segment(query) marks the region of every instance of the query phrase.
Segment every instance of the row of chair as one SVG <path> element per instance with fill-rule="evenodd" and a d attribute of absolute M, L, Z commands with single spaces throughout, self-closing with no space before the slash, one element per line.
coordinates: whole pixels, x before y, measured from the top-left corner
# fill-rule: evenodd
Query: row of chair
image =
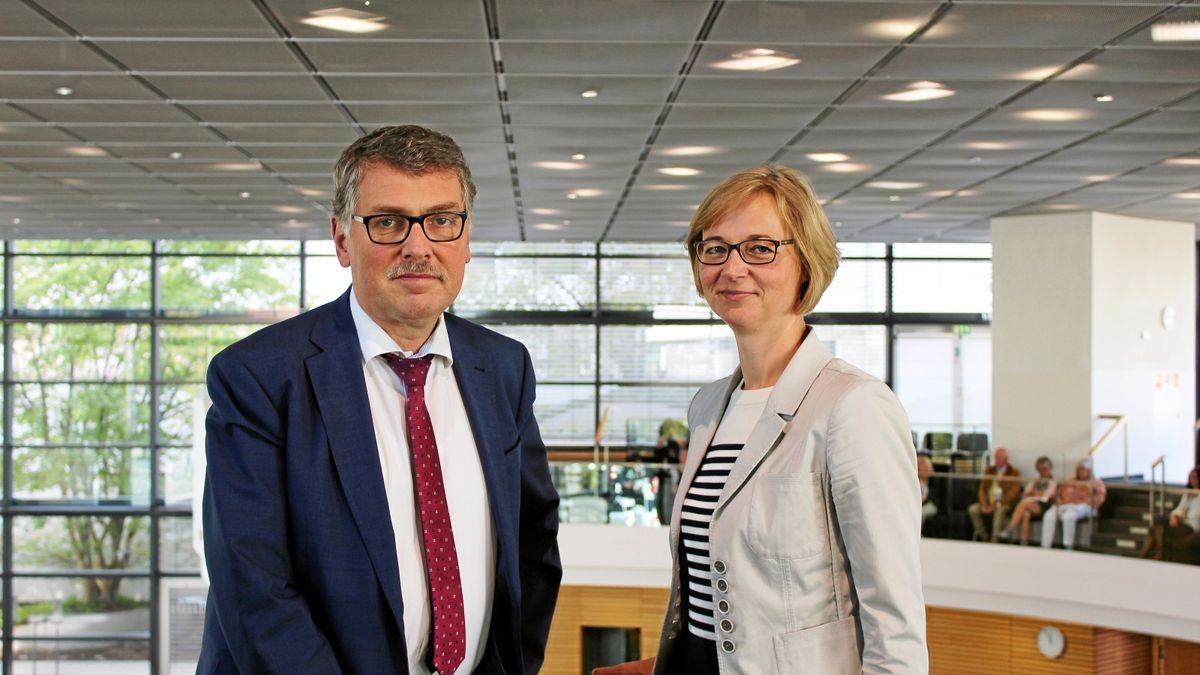
<path fill-rule="evenodd" d="M 977 432 L 960 432 L 956 437 L 951 432 L 941 431 L 933 431 L 925 433 L 921 444 L 918 444 L 918 432 L 912 432 L 914 446 L 928 452 L 939 453 L 953 450 L 971 453 L 983 453 L 989 450 L 989 437 L 987 433 Z"/>

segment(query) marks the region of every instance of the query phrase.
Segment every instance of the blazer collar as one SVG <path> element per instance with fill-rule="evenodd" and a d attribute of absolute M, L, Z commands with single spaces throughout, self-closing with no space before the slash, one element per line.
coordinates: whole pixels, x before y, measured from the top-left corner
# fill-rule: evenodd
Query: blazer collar
<path fill-rule="evenodd" d="M 817 337 L 810 326 L 804 339 L 776 383 L 763 411 L 732 468 L 716 507 L 717 512 L 732 498 L 762 461 L 790 429 L 792 420 L 817 377 L 834 357 L 828 349 Z M 725 392 L 724 401 L 712 426 L 714 432 L 734 390 L 742 381 L 740 366 L 731 376 Z"/>
<path fill-rule="evenodd" d="M 325 427 L 332 457 L 344 495 L 384 594 L 398 624 L 403 626 L 403 608 L 395 543 L 363 371 L 363 359 L 349 305 L 350 289 L 336 301 L 313 311 L 329 315 L 313 322 L 310 340 L 320 351 L 307 359 L 306 364 L 315 400 Z"/>

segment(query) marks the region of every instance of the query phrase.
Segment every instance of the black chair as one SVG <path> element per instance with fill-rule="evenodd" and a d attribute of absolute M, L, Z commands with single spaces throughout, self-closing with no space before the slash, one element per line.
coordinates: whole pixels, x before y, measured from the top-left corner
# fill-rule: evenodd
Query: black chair
<path fill-rule="evenodd" d="M 989 441 L 988 434 L 977 432 L 966 432 L 958 434 L 955 444 L 955 450 L 973 453 L 986 453 L 989 448 Z"/>

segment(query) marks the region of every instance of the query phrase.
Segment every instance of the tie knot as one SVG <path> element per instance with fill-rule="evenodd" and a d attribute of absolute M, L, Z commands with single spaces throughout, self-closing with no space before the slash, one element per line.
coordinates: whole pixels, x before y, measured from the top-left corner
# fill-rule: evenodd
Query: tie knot
<path fill-rule="evenodd" d="M 406 388 L 421 387 L 425 386 L 432 359 L 432 354 L 419 358 L 404 358 L 398 354 L 389 353 L 383 355 L 388 364 L 404 383 Z"/>

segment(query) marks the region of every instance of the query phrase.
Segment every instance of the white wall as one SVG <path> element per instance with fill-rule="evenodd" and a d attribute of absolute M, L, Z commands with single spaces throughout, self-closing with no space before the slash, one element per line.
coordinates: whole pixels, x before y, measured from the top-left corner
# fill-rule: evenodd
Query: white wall
<path fill-rule="evenodd" d="M 1091 294 L 1090 215 L 1081 213 L 993 219 L 991 230 L 993 246 L 992 391 L 993 447 L 1006 446 L 1015 465 L 1031 475 L 1036 457 L 1045 454 L 1057 460 L 1082 456 L 1091 445 Z"/>
<path fill-rule="evenodd" d="M 1194 224 L 1131 218 L 1096 212 L 1093 219 L 1092 258 L 1092 413 L 1120 413 L 1129 416 L 1130 472 L 1148 474 L 1154 458 L 1166 453 L 1167 478 L 1182 484 L 1194 460 L 1196 308 L 1195 253 L 1196 230 Z M 1120 474 L 1120 440 L 1097 453 L 1097 469 L 1108 469 L 1100 475 Z M 1170 306 L 1176 315 L 1170 330 L 1162 324 L 1162 310 Z"/>

